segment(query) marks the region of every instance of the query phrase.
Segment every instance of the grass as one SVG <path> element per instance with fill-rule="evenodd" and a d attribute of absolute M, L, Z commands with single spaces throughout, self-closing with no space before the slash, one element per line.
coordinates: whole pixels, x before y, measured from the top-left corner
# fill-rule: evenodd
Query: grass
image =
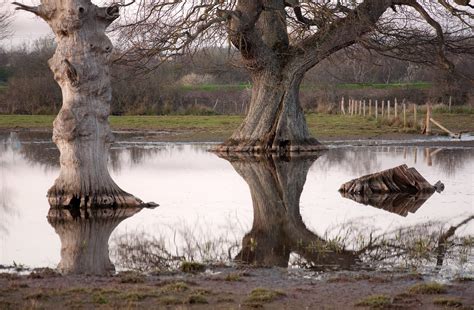
<path fill-rule="evenodd" d="M 203 295 L 199 294 L 190 294 L 192 295 L 188 296 L 187 303 L 192 304 L 206 304 L 210 303 L 208 301 Z"/>
<path fill-rule="evenodd" d="M 183 272 L 188 273 L 195 273 L 204 272 L 206 268 L 207 267 L 203 264 L 196 262 L 183 261 L 180 266 L 180 270 Z"/>
<path fill-rule="evenodd" d="M 428 283 L 423 283 L 417 284 L 413 286 L 408 289 L 408 292 L 412 294 L 420 294 L 429 295 L 442 294 L 446 293 L 446 287 L 442 284 L 435 282 L 432 282 Z"/>
<path fill-rule="evenodd" d="M 188 290 L 189 288 L 187 284 L 183 282 L 176 282 L 168 284 L 162 288 L 162 291 L 165 292 L 182 292 Z"/>
<path fill-rule="evenodd" d="M 336 88 L 347 89 L 364 89 L 368 88 L 377 89 L 397 89 L 401 88 L 410 89 L 426 89 L 432 87 L 432 83 L 426 82 L 414 82 L 412 83 L 352 83 L 338 84 Z"/>
<path fill-rule="evenodd" d="M 165 132 L 162 139 L 166 141 L 222 141 L 230 136 L 243 120 L 243 116 L 237 115 L 219 115 L 207 116 L 185 115 L 175 116 L 113 116 L 109 118 L 111 126 L 115 130 L 154 131 Z M 307 113 L 306 118 L 310 131 L 316 138 L 335 138 L 344 137 L 349 138 L 372 137 L 384 134 L 396 134 L 404 131 L 400 122 L 377 121 L 373 118 L 355 117 L 327 114 Z M 0 128 L 11 129 L 11 128 L 24 129 L 28 128 L 37 129 L 51 130 L 54 116 L 48 115 L 0 115 Z M 474 132 L 474 114 L 439 113 L 435 111 L 433 117 L 447 128 L 453 131 L 466 131 Z M 418 121 L 424 117 L 422 110 L 418 114 Z M 434 132 L 440 132 L 433 126 Z"/>
<path fill-rule="evenodd" d="M 248 296 L 246 300 L 246 303 L 252 303 L 271 302 L 280 298 L 286 296 L 286 294 L 282 292 L 279 291 L 262 288 L 257 288 L 253 290 L 252 290 Z"/>
<path fill-rule="evenodd" d="M 224 279 L 225 281 L 232 282 L 242 281 L 240 274 L 236 273 L 229 273 Z"/>
<path fill-rule="evenodd" d="M 453 308 L 462 307 L 462 301 L 456 298 L 446 297 L 442 297 L 434 299 L 433 303 L 436 305 L 440 305 L 446 307 L 451 307 Z"/>
<path fill-rule="evenodd" d="M 186 91 L 202 91 L 206 92 L 227 91 L 240 91 L 250 87 L 250 85 L 246 83 L 242 83 L 238 84 L 212 84 L 190 85 L 183 85 L 181 86 L 181 90 Z"/>
<path fill-rule="evenodd" d="M 376 89 L 398 89 L 402 88 L 407 89 L 428 89 L 432 87 L 432 83 L 428 82 L 413 82 L 411 83 L 347 83 L 337 84 L 335 88 L 344 89 L 369 89 L 367 88 Z M 228 91 L 240 91 L 251 87 L 251 85 L 247 83 L 241 83 L 239 84 L 212 84 L 190 85 L 184 85 L 179 88 L 183 91 L 201 91 L 205 92 Z M 306 84 L 301 87 L 302 91 L 308 90 L 312 90 L 319 87 L 320 89 L 321 85 L 312 85 Z"/>
<path fill-rule="evenodd" d="M 360 307 L 369 307 L 373 309 L 383 308 L 389 306 L 391 303 L 391 299 L 389 296 L 385 295 L 371 295 L 367 297 L 366 297 L 355 304 L 355 306 Z"/>

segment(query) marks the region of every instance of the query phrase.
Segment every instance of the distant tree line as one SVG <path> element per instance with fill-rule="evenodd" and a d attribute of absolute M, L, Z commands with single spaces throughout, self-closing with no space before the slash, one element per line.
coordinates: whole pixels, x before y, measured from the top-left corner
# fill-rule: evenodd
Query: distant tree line
<path fill-rule="evenodd" d="M 138 72 L 135 67 L 128 65 L 126 60 L 122 59 L 112 66 L 113 90 L 112 115 L 132 114 L 147 115 L 172 114 L 200 114 L 227 113 L 238 114 L 245 113 L 250 95 L 250 79 L 233 50 L 224 48 L 205 48 L 192 55 L 179 57 L 169 61 L 148 72 Z M 429 100 L 434 103 L 447 102 L 450 95 L 454 104 L 473 104 L 472 80 L 460 78 L 452 78 L 435 68 L 382 56 L 356 47 L 336 53 L 308 72 L 304 80 L 301 92 L 301 102 L 306 109 L 330 110 L 334 103 L 338 102 L 342 96 L 361 98 L 388 98 L 393 97 L 404 98 L 414 103 L 423 104 Z M 56 114 L 59 110 L 61 102 L 61 93 L 46 62 L 53 55 L 55 47 L 52 39 L 44 38 L 14 49 L 0 48 L 0 113 L 9 114 Z M 469 59 L 455 59 L 456 66 L 467 75 L 474 73 L 474 60 Z M 363 87 L 365 84 L 382 84 L 375 87 Z M 392 84 L 408 84 L 398 87 Z M 429 84 L 416 84 L 421 81 Z"/>

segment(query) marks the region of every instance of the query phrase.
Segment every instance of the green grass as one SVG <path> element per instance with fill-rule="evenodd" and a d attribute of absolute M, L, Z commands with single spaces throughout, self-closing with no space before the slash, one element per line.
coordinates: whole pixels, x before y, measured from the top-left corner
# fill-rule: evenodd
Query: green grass
<path fill-rule="evenodd" d="M 243 116 L 237 115 L 220 115 L 206 116 L 186 115 L 174 116 L 113 116 L 109 118 L 111 126 L 115 130 L 154 131 L 162 131 L 170 133 L 159 137 L 165 141 L 222 141 L 229 137 L 243 120 Z M 316 138 L 355 138 L 374 137 L 384 134 L 390 134 L 404 132 L 402 122 L 385 122 L 377 121 L 373 118 L 366 118 L 359 116 L 348 116 L 325 114 L 307 113 L 306 118 L 310 131 Z M 0 129 L 38 129 L 51 130 L 54 116 L 48 115 L 0 115 Z M 455 132 L 463 131 L 468 132 L 474 132 L 474 114 L 435 113 L 432 117 L 449 129 Z M 419 122 L 425 117 L 421 110 L 418 114 Z M 442 132 L 433 126 L 434 132 Z"/>
<path fill-rule="evenodd" d="M 355 306 L 362 307 L 368 307 L 372 309 L 384 308 L 385 307 L 389 306 L 391 303 L 391 299 L 389 296 L 385 295 L 373 295 L 366 297 L 355 304 Z"/>
<path fill-rule="evenodd" d="M 248 296 L 246 300 L 246 302 L 252 303 L 255 302 L 271 302 L 278 299 L 283 297 L 287 295 L 286 294 L 282 292 L 263 288 L 257 288 L 253 290 L 252 290 Z"/>
<path fill-rule="evenodd" d="M 444 294 L 446 291 L 446 287 L 442 284 L 436 282 L 433 282 L 429 283 L 423 283 L 417 284 L 413 286 L 408 289 L 408 292 L 412 294 L 423 294 L 427 295 Z"/>
<path fill-rule="evenodd" d="M 213 84 L 191 85 L 184 85 L 180 87 L 181 90 L 186 91 L 202 91 L 206 92 L 227 91 L 240 91 L 245 89 L 251 87 L 251 85 L 246 83 L 242 83 L 240 84 Z"/>
<path fill-rule="evenodd" d="M 412 83 L 350 83 L 338 84 L 336 88 L 345 89 L 364 89 L 368 88 L 377 89 L 398 89 L 402 88 L 409 89 L 427 89 L 432 87 L 432 83 L 426 82 L 414 82 Z"/>
<path fill-rule="evenodd" d="M 410 83 L 349 83 L 335 84 L 336 88 L 343 89 L 367 89 L 369 88 L 376 89 L 428 89 L 432 87 L 432 83 L 428 82 L 414 82 Z M 238 84 L 213 84 L 191 85 L 184 85 L 180 87 L 181 90 L 186 91 L 202 91 L 206 92 L 227 91 L 240 91 L 251 87 L 251 85 L 246 83 L 242 83 Z M 303 91 L 308 90 L 312 90 L 321 88 L 321 85 L 314 85 L 304 84 L 301 88 Z"/>

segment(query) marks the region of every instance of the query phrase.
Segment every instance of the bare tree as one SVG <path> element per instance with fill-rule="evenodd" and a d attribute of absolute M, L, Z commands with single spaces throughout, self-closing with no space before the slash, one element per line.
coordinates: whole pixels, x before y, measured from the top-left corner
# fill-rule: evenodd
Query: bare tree
<path fill-rule="evenodd" d="M 191 51 L 200 46 L 211 46 L 222 42 L 226 38 L 240 52 L 243 64 L 250 74 L 253 84 L 250 106 L 246 118 L 229 140 L 218 148 L 222 151 L 270 152 L 291 151 L 310 151 L 323 148 L 319 142 L 310 135 L 299 100 L 299 88 L 305 73 L 326 58 L 340 50 L 358 44 L 393 57 L 403 57 L 407 54 L 412 61 L 442 64 L 446 70 L 454 70 L 446 54 L 460 46 L 460 38 L 467 34 L 472 35 L 470 21 L 472 14 L 469 7 L 453 4 L 448 0 L 364 0 L 342 1 L 254 0 L 232 0 L 226 1 L 208 0 L 156 1 L 138 0 L 136 6 L 130 6 L 122 25 L 121 46 L 128 46 L 132 52 L 127 57 L 145 57 L 148 65 Z M 459 40 L 450 41 L 451 37 Z"/>
<path fill-rule="evenodd" d="M 0 2 L 0 41 L 5 39 L 11 35 L 11 31 L 10 26 L 12 13 L 7 10 L 7 6 L 5 2 Z"/>
<path fill-rule="evenodd" d="M 53 186 L 48 192 L 49 201 L 52 206 L 73 208 L 104 207 L 108 206 L 119 207 L 144 206 L 141 200 L 123 191 L 112 179 L 107 168 L 108 150 L 113 139 L 108 120 L 111 96 L 110 76 L 108 64 L 113 45 L 105 33 L 106 29 L 119 15 L 119 7 L 115 5 L 107 7 L 98 7 L 89 0 L 42 0 L 41 5 L 32 7 L 17 3 L 17 8 L 34 13 L 49 24 L 56 36 L 57 46 L 54 56 L 48 61 L 56 81 L 61 87 L 63 98 L 63 105 L 54 122 L 53 140 L 60 150 L 61 171 Z"/>

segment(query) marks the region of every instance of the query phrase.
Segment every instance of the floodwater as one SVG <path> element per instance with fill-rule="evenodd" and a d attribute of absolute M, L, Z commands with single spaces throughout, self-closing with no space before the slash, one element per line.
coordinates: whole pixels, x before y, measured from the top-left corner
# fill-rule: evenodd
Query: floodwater
<path fill-rule="evenodd" d="M 112 262 L 117 270 L 133 268 L 147 271 L 172 265 L 174 260 L 182 259 L 232 264 L 238 261 L 269 266 L 318 269 L 323 266 L 350 268 L 361 260 L 371 266 L 376 262 L 385 268 L 396 265 L 405 267 L 430 268 L 448 277 L 474 275 L 474 220 L 469 220 L 474 214 L 474 148 L 391 146 L 350 147 L 338 145 L 317 157 L 304 157 L 295 159 L 234 157 L 222 158 L 207 151 L 209 144 L 175 144 L 128 141 L 124 140 L 115 143 L 110 153 L 109 168 L 112 177 L 121 188 L 146 202 L 153 201 L 161 205 L 154 209 L 135 210 L 121 214 L 91 214 L 87 220 L 78 219 L 69 223 L 47 219 L 49 207 L 45 194 L 59 173 L 58 151 L 47 135 L 31 135 L 11 133 L 0 135 L 0 266 L 23 265 L 29 267 L 56 267 L 61 260 L 61 239 L 65 242 L 63 254 L 80 249 L 96 238 L 93 261 L 108 260 L 107 241 Z M 360 176 L 401 165 L 415 167 L 432 185 L 440 179 L 445 185 L 445 191 L 426 197 L 396 197 L 371 206 L 342 197 L 338 191 L 341 184 Z M 451 226 L 464 222 L 450 239 L 448 250 L 440 254 L 439 237 Z"/>

